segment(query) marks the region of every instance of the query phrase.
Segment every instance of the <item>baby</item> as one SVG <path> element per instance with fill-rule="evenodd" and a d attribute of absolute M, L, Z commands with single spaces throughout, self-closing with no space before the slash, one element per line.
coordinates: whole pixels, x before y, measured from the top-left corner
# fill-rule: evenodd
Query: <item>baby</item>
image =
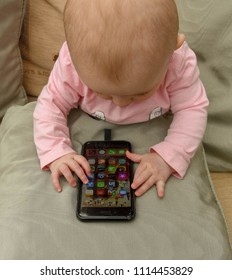
<path fill-rule="evenodd" d="M 125 124 L 144 122 L 166 113 L 171 110 L 173 114 L 173 120 L 166 136 L 162 142 L 155 145 L 145 154 L 127 153 L 129 159 L 138 164 L 132 184 L 135 193 L 138 197 L 155 185 L 159 197 L 164 197 L 165 183 L 172 174 L 179 178 L 183 178 L 190 162 L 202 139 L 206 125 L 208 100 L 200 78 L 195 55 L 185 41 L 184 35 L 178 34 L 178 18 L 175 0 L 67 0 L 64 16 L 65 31 L 67 40 L 62 46 L 59 56 L 50 75 L 48 83 L 40 94 L 34 114 L 34 137 L 42 169 L 51 171 L 54 186 L 58 193 L 62 191 L 59 179 L 62 174 L 71 186 L 76 186 L 75 174 L 86 184 L 91 173 L 88 161 L 73 150 L 69 135 L 69 130 L 67 124 L 67 117 L 70 110 L 79 106 L 84 111 L 92 116 L 98 117 L 112 123 Z"/>

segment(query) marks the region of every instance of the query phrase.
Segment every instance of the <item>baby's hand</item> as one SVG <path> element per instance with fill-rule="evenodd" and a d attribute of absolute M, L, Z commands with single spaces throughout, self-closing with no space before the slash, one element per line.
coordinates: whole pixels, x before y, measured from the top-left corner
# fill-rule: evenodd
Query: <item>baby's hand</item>
<path fill-rule="evenodd" d="M 137 154 L 127 151 L 127 157 L 134 162 L 140 165 L 137 167 L 131 187 L 136 190 L 135 193 L 136 196 L 140 196 L 143 194 L 154 185 L 156 185 L 157 193 L 158 197 L 162 198 L 164 195 L 165 184 L 168 179 L 174 170 L 156 153 Z"/>
<path fill-rule="evenodd" d="M 51 172 L 54 188 L 59 192 L 63 191 L 62 190 L 59 180 L 59 177 L 63 175 L 71 186 L 74 187 L 76 186 L 76 181 L 73 175 L 73 172 L 81 179 L 83 183 L 88 183 L 88 179 L 86 175 L 91 175 L 90 165 L 89 164 L 85 157 L 84 157 L 73 152 L 65 155 L 52 162 L 49 166 Z"/>

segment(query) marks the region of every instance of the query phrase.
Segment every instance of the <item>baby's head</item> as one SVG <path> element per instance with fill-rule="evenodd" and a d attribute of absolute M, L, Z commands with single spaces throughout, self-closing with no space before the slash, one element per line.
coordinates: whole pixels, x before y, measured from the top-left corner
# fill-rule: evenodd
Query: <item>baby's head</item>
<path fill-rule="evenodd" d="M 66 37 L 72 59 L 78 73 L 87 86 L 105 98 L 112 98 L 115 103 L 116 98 L 126 102 L 117 105 L 124 106 L 130 103 L 129 100 L 139 101 L 148 97 L 151 90 L 159 86 L 167 70 L 168 63 L 173 52 L 178 44 L 178 17 L 176 7 L 174 0 L 68 0 L 65 10 L 64 17 L 65 29 Z"/>

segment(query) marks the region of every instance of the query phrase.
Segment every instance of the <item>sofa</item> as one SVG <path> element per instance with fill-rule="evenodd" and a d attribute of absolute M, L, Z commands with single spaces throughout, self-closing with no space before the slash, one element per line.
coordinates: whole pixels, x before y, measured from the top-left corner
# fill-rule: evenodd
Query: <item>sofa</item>
<path fill-rule="evenodd" d="M 204 0 L 176 0 L 180 18 L 180 32 L 184 33 L 187 41 L 197 55 L 202 80 L 206 88 L 210 104 L 208 112 L 208 123 L 203 141 L 191 162 L 188 172 L 183 180 L 171 177 L 168 181 L 164 200 L 157 198 L 154 188 L 136 200 L 136 218 L 129 222 L 99 222 L 83 223 L 76 219 L 77 188 L 71 188 L 62 178 L 63 193 L 56 193 L 52 185 L 50 173 L 46 171 L 41 171 L 33 140 L 33 122 L 32 117 L 36 102 L 42 88 L 46 84 L 49 74 L 58 55 L 60 47 L 65 39 L 62 20 L 62 14 L 66 0 L 1 0 L 0 8 L 0 120 L 0 259 L 134 259 L 171 259 L 202 260 L 206 259 L 231 260 L 232 228 L 232 112 L 231 108 L 232 102 L 232 2 L 224 0 L 220 1 Z M 129 140 L 135 152 L 144 152 L 152 145 L 162 140 L 165 136 L 173 115 L 162 116 L 146 123 L 120 126 L 92 119 L 82 111 L 75 109 L 70 112 L 68 123 L 73 146 L 79 153 L 85 141 L 92 140 L 103 140 L 103 129 L 111 129 L 113 140 Z"/>

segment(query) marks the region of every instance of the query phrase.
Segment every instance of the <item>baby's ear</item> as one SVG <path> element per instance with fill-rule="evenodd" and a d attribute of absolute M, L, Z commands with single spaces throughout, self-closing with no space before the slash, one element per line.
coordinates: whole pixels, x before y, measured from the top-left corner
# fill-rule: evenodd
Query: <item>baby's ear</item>
<path fill-rule="evenodd" d="M 181 47 L 185 40 L 185 35 L 184 34 L 178 33 L 176 47 L 175 49 L 177 49 Z"/>

